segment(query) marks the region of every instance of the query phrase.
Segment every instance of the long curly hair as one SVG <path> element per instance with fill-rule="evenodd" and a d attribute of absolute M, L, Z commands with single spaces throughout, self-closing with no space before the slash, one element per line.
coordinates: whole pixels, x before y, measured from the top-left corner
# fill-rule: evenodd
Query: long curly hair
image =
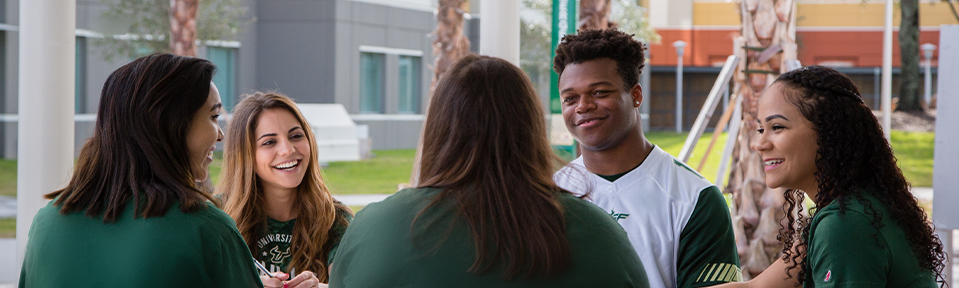
<path fill-rule="evenodd" d="M 266 196 L 260 179 L 255 172 L 255 132 L 260 114 L 269 109 L 282 109 L 288 111 L 299 120 L 310 147 L 317 147 L 315 137 L 305 119 L 296 107 L 292 99 L 278 93 L 268 93 L 256 92 L 245 97 L 236 107 L 226 135 L 227 139 L 224 145 L 224 157 L 221 175 L 215 194 L 221 195 L 224 201 L 223 210 L 234 219 L 251 252 L 255 255 L 258 247 L 256 243 L 267 231 Z M 298 271 L 313 271 L 321 282 L 328 281 L 327 254 L 333 244 L 331 228 L 337 225 L 348 226 L 345 217 L 351 213 L 348 207 L 334 200 L 322 177 L 316 151 L 312 151 L 304 178 L 297 191 L 295 209 L 299 210 L 293 230 L 290 268 L 294 268 Z"/>
<path fill-rule="evenodd" d="M 849 200 L 853 199 L 864 202 L 866 213 L 873 217 L 871 223 L 877 230 L 876 239 L 884 214 L 864 200 L 863 193 L 867 193 L 888 208 L 889 216 L 904 230 L 908 243 L 918 259 L 920 266 L 934 273 L 938 283 L 946 283 L 942 273 L 946 259 L 941 241 L 937 237 L 929 220 L 910 191 L 910 186 L 897 165 L 897 161 L 877 119 L 863 102 L 856 86 L 847 76 L 831 68 L 819 66 L 810 66 L 783 74 L 775 82 L 783 85 L 787 101 L 796 106 L 804 117 L 811 122 L 818 135 L 817 141 L 816 178 L 819 192 L 813 200 L 817 207 L 824 207 L 837 200 L 840 213 L 844 213 Z M 782 226 L 779 237 L 784 243 L 782 259 L 790 264 L 786 269 L 787 275 L 794 270 L 798 270 L 798 281 L 804 283 L 807 270 L 806 249 L 809 233 L 809 219 L 799 214 L 788 213 L 804 202 L 804 192 L 797 190 L 787 190 L 785 194 L 786 202 L 784 206 L 787 221 Z"/>

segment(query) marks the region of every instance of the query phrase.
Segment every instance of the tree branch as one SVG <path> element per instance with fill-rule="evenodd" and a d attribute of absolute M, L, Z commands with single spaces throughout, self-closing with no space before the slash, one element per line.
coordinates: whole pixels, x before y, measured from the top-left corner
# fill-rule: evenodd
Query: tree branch
<path fill-rule="evenodd" d="M 959 21 L 959 11 L 957 11 L 957 8 L 953 2 L 957 0 L 942 0 L 942 1 L 947 3 L 950 7 L 953 14 L 955 18 Z"/>

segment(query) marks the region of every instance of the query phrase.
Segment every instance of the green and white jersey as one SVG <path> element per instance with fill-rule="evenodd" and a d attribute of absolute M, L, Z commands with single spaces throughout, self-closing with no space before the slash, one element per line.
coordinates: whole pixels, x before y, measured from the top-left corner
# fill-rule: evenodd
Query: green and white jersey
<path fill-rule="evenodd" d="M 629 239 L 645 266 L 651 287 L 659 288 L 686 287 L 703 287 L 729 282 L 741 281 L 741 271 L 728 207 L 719 189 L 693 170 L 658 147 L 654 148 L 642 164 L 611 182 L 586 170 L 582 157 L 575 160 L 554 175 L 554 179 L 561 187 L 579 195 L 589 193 L 587 199 L 604 210 L 626 230 Z"/>
<path fill-rule="evenodd" d="M 809 236 L 805 287 L 889 287 L 912 288 L 938 287 L 931 271 L 920 267 L 916 256 L 910 247 L 904 231 L 891 217 L 886 207 L 875 198 L 864 193 L 863 199 L 872 208 L 868 209 L 862 200 L 851 199 L 846 202 L 845 211 L 839 212 L 839 201 L 834 201 L 816 212 L 811 222 Z M 878 229 L 872 224 L 876 211 L 883 216 Z"/>
<path fill-rule="evenodd" d="M 296 219 L 285 221 L 280 221 L 267 217 L 267 233 L 260 237 L 256 242 L 256 252 L 255 257 L 261 264 L 271 272 L 282 272 L 296 275 L 297 271 L 295 267 L 289 267 L 293 252 L 292 247 L 293 233 Z M 328 267 L 333 260 L 340 241 L 347 227 L 334 223 L 334 225 L 330 230 L 331 235 L 327 260 Z M 346 211 L 338 211 L 338 217 L 345 217 L 347 224 L 352 220 L 352 216 Z"/>

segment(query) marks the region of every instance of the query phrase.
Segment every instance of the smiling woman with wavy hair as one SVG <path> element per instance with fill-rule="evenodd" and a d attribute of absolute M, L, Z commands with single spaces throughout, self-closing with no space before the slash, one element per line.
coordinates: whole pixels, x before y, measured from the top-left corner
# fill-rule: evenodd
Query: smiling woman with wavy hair
<path fill-rule="evenodd" d="M 760 153 L 764 161 L 766 185 L 775 188 L 786 188 L 785 211 L 795 211 L 807 195 L 819 207 L 811 218 L 787 214 L 779 237 L 785 244 L 782 257 L 749 283 L 736 283 L 721 287 L 787 287 L 792 286 L 823 287 L 935 287 L 937 282 L 945 284 L 942 271 L 946 260 L 943 246 L 927 216 L 918 205 L 876 118 L 862 100 L 858 90 L 850 79 L 836 70 L 820 66 L 811 66 L 782 74 L 760 99 L 758 113 L 760 138 L 750 146 Z"/>
<path fill-rule="evenodd" d="M 271 271 L 279 273 L 280 277 L 260 276 L 265 287 L 297 287 L 302 282 L 307 287 L 321 286 L 328 281 L 328 270 L 334 258 L 340 239 L 352 217 L 350 209 L 334 199 L 323 180 L 315 151 L 316 141 L 312 129 L 291 99 L 278 93 L 264 93 L 258 92 L 246 96 L 236 107 L 226 135 L 223 169 L 215 192 L 224 199 L 224 210 L 235 219 L 238 228 L 254 257 Z"/>

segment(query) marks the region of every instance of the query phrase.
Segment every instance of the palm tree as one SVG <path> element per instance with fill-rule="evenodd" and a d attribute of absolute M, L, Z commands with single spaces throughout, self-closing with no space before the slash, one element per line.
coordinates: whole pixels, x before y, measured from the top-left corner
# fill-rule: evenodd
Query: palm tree
<path fill-rule="evenodd" d="M 440 76 L 454 63 L 461 58 L 469 53 L 470 43 L 468 39 L 463 33 L 464 15 L 467 13 L 465 8 L 469 6 L 469 0 L 439 0 L 436 13 L 437 21 L 437 28 L 430 34 L 434 37 L 433 44 L 433 53 L 435 57 L 433 68 L 434 74 L 431 84 L 430 91 L 430 96 L 435 87 Z M 415 155 L 413 167 L 409 183 L 399 185 L 397 190 L 407 187 L 416 187 L 418 182 L 422 145 L 422 138 L 418 143 Z M 421 132 L 420 137 L 424 134 Z"/>
<path fill-rule="evenodd" d="M 436 14 L 437 20 L 437 24 L 436 29 L 431 33 L 434 37 L 433 46 L 433 53 L 436 57 L 434 63 L 434 75 L 431 87 L 435 87 L 436 82 L 440 75 L 446 71 L 448 67 L 462 57 L 469 53 L 470 43 L 466 36 L 463 33 L 464 15 L 469 4 L 468 0 L 439 0 Z"/>
<path fill-rule="evenodd" d="M 785 200 L 781 190 L 768 188 L 765 184 L 761 158 L 756 151 L 750 149 L 749 143 L 756 136 L 758 100 L 764 91 L 780 73 L 785 71 L 786 61 L 796 60 L 795 28 L 796 0 L 740 0 L 740 7 L 742 25 L 741 34 L 734 42 L 736 55 L 743 59 L 734 80 L 733 93 L 742 99 L 742 119 L 737 142 L 733 150 L 731 173 L 723 192 L 733 194 L 732 217 L 737 246 L 741 261 L 744 279 L 750 279 L 764 270 L 781 255 L 782 244 L 777 238 L 780 220 L 785 215 L 781 208 Z"/>
<path fill-rule="evenodd" d="M 577 29 L 601 29 L 616 28 L 616 23 L 610 21 L 610 16 L 611 0 L 580 0 L 579 20 L 577 24 Z"/>
<path fill-rule="evenodd" d="M 196 34 L 197 26 L 196 17 L 198 8 L 199 0 L 170 0 L 170 49 L 173 54 L 179 55 L 197 57 Z"/>
<path fill-rule="evenodd" d="M 898 36 L 900 48 L 901 60 L 900 66 L 901 70 L 901 80 L 899 100 L 897 110 L 908 111 L 921 110 L 919 81 L 920 83 L 919 70 L 920 55 L 919 48 L 919 17 L 918 0 L 901 0 L 900 5 L 901 17 L 900 30 Z"/>

